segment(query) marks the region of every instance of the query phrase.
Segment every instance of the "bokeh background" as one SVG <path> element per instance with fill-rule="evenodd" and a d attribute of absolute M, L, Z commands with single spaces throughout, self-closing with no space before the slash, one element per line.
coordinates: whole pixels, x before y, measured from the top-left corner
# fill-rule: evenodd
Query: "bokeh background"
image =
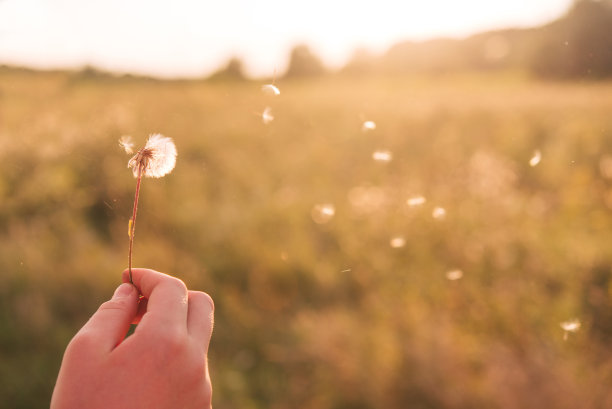
<path fill-rule="evenodd" d="M 116 287 L 127 264 L 128 228 L 135 183 L 117 139 L 128 134 L 141 146 L 149 133 L 160 132 L 175 139 L 179 154 L 175 171 L 160 180 L 143 180 L 134 250 L 135 264 L 176 275 L 191 288 L 208 291 L 216 302 L 216 325 L 210 351 L 215 408 L 273 408 L 367 409 L 380 408 L 612 408 L 612 57 L 612 3 L 583 0 L 564 4 L 555 18 L 527 27 L 490 29 L 464 36 L 398 41 L 379 53 L 360 48 L 336 68 L 309 43 L 292 43 L 285 63 L 252 64 L 233 54 L 196 78 L 168 67 L 163 79 L 144 69 L 106 69 L 120 60 L 67 69 L 21 60 L 0 45 L 0 51 L 0 151 L 0 408 L 47 407 L 65 346 L 77 330 Z M 0 1 L 0 17 L 15 1 Z M 271 14 L 261 25 L 274 25 L 280 16 Z M 281 93 L 275 96 L 264 84 L 274 84 Z"/>

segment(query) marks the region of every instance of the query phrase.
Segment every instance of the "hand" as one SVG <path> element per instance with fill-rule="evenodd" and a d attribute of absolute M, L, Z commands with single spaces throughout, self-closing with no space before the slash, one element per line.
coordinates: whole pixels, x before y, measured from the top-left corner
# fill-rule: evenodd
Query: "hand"
<path fill-rule="evenodd" d="M 123 272 L 123 283 L 117 289 L 111 300 L 105 302 L 68 344 L 51 401 L 51 409 L 140 409 L 195 409 L 210 408 L 212 392 L 207 363 L 207 351 L 213 327 L 214 306 L 211 298 L 205 293 L 187 290 L 182 280 L 147 269 L 132 269 L 134 286 L 128 283 L 127 271 Z M 134 333 L 125 339 L 131 323 L 139 320 L 138 306 L 139 290 L 147 301 L 146 309 Z"/>

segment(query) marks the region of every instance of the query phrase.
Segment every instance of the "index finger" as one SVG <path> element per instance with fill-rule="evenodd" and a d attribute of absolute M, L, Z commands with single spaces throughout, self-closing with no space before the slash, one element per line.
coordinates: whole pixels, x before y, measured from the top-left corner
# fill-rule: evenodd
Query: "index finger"
<path fill-rule="evenodd" d="M 178 326 L 186 329 L 187 322 L 188 300 L 188 293 L 185 284 L 179 279 L 163 273 L 148 269 L 138 268 L 132 268 L 132 277 L 133 283 L 147 300 L 147 309 L 140 323 L 140 327 L 146 327 L 150 325 L 158 326 L 163 325 L 165 328 Z M 126 270 L 122 273 L 123 282 L 129 282 L 129 272 Z"/>

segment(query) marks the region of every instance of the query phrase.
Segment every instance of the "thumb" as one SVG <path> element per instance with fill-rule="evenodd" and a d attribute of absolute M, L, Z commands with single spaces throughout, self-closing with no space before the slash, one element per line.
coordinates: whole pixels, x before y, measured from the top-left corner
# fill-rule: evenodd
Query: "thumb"
<path fill-rule="evenodd" d="M 115 347 L 123 341 L 137 312 L 138 298 L 138 293 L 133 285 L 128 283 L 122 283 L 116 290 L 111 300 L 105 302 L 99 308 L 81 330 L 82 335 L 87 334 L 97 344 L 103 349 L 108 352 L 112 351 Z"/>

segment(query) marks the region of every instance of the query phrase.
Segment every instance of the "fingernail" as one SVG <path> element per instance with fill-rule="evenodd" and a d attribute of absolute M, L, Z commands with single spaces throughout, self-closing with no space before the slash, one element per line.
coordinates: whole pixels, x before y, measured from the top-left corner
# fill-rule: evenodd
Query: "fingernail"
<path fill-rule="evenodd" d="M 133 285 L 128 283 L 122 283 L 116 290 L 113 296 L 113 298 L 123 298 L 129 296 L 134 291 L 133 289 Z"/>

